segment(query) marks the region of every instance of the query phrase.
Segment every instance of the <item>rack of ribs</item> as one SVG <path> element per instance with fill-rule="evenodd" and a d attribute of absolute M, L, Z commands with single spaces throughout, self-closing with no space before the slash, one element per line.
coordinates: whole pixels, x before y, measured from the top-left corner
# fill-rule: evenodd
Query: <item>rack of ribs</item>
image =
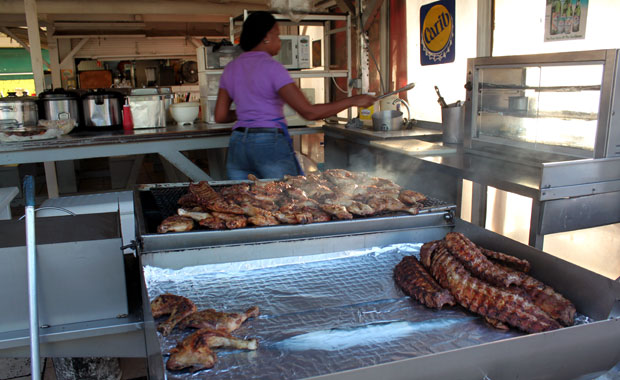
<path fill-rule="evenodd" d="M 177 346 L 170 351 L 170 357 L 166 364 L 166 369 L 174 371 L 181 370 L 188 367 L 193 372 L 204 369 L 212 368 L 217 360 L 216 353 L 211 350 L 212 348 L 225 347 L 240 349 L 256 350 L 258 347 L 258 343 L 256 339 L 245 340 L 234 337 L 227 332 L 222 330 L 216 330 L 205 328 L 195 332 L 177 344 Z"/>
<path fill-rule="evenodd" d="M 574 316 L 576 312 L 575 306 L 568 300 L 560 294 L 556 292 L 553 288 L 534 278 L 522 272 L 517 272 L 510 268 L 504 268 L 505 270 L 514 272 L 522 278 L 522 285 L 520 286 L 531 299 L 534 303 L 553 318 L 557 320 L 565 326 L 571 326 L 574 322 Z"/>
<path fill-rule="evenodd" d="M 487 258 L 473 242 L 466 237 L 461 233 L 451 232 L 445 235 L 444 241 L 446 246 L 455 257 L 475 276 L 492 284 L 507 288 L 511 285 L 520 285 L 522 280 L 517 274 L 505 270 L 501 267 L 496 265 Z"/>
<path fill-rule="evenodd" d="M 164 294 L 155 298 L 151 303 L 151 309 L 153 317 L 156 318 L 160 317 L 164 315 L 169 315 L 169 317 L 166 321 L 159 324 L 157 328 L 164 336 L 168 335 L 180 321 L 197 310 L 196 306 L 192 301 L 185 297 L 171 294 Z"/>
<path fill-rule="evenodd" d="M 454 298 L 448 290 L 444 289 L 437 283 L 420 263 L 415 256 L 405 256 L 401 261 L 394 269 L 394 278 L 396 282 L 404 292 L 426 306 L 432 308 L 440 309 L 446 304 L 451 306 L 455 305 Z"/>
<path fill-rule="evenodd" d="M 430 255 L 430 272 L 441 286 L 449 290 L 460 305 L 493 321 L 499 321 L 505 323 L 529 333 L 547 331 L 561 328 L 560 324 L 532 302 L 528 297 L 521 295 L 517 292 L 498 288 L 475 277 L 469 272 L 459 259 L 452 255 L 446 244 L 440 243 Z"/>
<path fill-rule="evenodd" d="M 530 264 L 527 260 L 520 259 L 510 255 L 500 252 L 495 251 L 478 246 L 481 252 L 487 257 L 496 263 L 516 270 L 521 272 L 528 273 L 531 267 Z"/>
<path fill-rule="evenodd" d="M 249 318 L 258 316 L 260 312 L 258 306 L 254 306 L 242 313 L 231 313 L 219 312 L 213 309 L 208 309 L 195 312 L 183 319 L 179 324 L 179 328 L 184 329 L 188 327 L 200 329 L 207 328 L 229 332 L 229 333 L 237 329 Z"/>

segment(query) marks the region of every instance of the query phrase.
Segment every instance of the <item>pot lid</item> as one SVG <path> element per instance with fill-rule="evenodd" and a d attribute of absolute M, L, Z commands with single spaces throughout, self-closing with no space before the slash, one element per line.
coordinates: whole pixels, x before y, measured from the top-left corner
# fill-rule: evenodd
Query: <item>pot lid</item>
<path fill-rule="evenodd" d="M 6 96 L 8 97 L 4 97 L 0 98 L 0 102 L 4 103 L 8 103 L 23 102 L 21 103 L 30 102 L 35 102 L 39 99 L 37 97 L 29 96 L 20 96 L 22 97 L 14 96 Z"/>
<path fill-rule="evenodd" d="M 76 100 L 80 98 L 77 92 L 65 90 L 61 88 L 57 88 L 57 89 L 45 91 L 39 95 L 39 98 L 43 100 Z"/>

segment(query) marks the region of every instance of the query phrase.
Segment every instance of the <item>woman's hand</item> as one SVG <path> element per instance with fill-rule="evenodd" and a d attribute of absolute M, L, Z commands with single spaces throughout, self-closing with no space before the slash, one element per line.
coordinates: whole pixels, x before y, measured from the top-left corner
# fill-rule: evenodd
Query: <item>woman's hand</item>
<path fill-rule="evenodd" d="M 377 98 L 373 96 L 365 94 L 364 95 L 360 95 L 352 96 L 351 98 L 353 102 L 354 106 L 363 107 L 369 107 L 373 105 L 377 100 Z"/>

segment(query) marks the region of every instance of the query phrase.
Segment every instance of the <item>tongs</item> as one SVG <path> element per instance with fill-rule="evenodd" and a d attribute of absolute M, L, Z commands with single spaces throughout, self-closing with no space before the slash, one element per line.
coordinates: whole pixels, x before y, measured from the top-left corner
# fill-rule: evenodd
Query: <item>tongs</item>
<path fill-rule="evenodd" d="M 376 98 L 379 100 L 391 95 L 403 92 L 408 91 L 414 88 L 415 87 L 415 83 L 410 83 L 405 86 L 401 88 L 379 96 Z"/>

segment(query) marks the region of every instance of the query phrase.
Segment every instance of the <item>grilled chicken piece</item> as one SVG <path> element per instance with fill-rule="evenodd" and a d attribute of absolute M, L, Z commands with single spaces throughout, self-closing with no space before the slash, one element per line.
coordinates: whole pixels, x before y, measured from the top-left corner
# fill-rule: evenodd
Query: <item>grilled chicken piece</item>
<path fill-rule="evenodd" d="M 199 206 L 199 202 L 196 196 L 191 193 L 187 193 L 187 194 L 182 195 L 177 202 L 180 207 L 185 208 L 190 208 L 194 207 Z"/>
<path fill-rule="evenodd" d="M 177 215 L 172 215 L 163 220 L 157 228 L 157 233 L 178 232 L 182 232 L 189 231 L 193 229 L 194 223 L 191 218 Z"/>
<path fill-rule="evenodd" d="M 258 317 L 260 313 L 258 306 L 254 306 L 242 313 L 231 313 L 219 312 L 213 309 L 208 309 L 195 312 L 186 317 L 178 326 L 183 329 L 188 327 L 200 329 L 202 328 L 206 328 L 225 331 L 229 333 L 237 329 L 249 318 Z"/>
<path fill-rule="evenodd" d="M 247 218 L 243 215 L 238 215 L 226 213 L 218 212 L 212 212 L 213 216 L 220 219 L 224 221 L 227 228 L 230 229 L 234 229 L 246 227 L 247 223 Z"/>
<path fill-rule="evenodd" d="M 425 195 L 421 193 L 412 190 L 408 190 L 404 189 L 406 190 L 401 190 L 399 194 L 398 199 L 404 203 L 415 205 L 419 202 L 421 202 L 427 199 Z"/>
<path fill-rule="evenodd" d="M 200 225 L 207 228 L 215 230 L 227 229 L 226 222 L 222 219 L 213 215 L 210 215 L 210 216 L 206 218 L 199 221 L 199 225 Z"/>
<path fill-rule="evenodd" d="M 323 204 L 320 206 L 323 211 L 341 220 L 349 220 L 353 218 L 353 215 L 347 211 L 346 207 L 341 205 L 335 204 Z"/>
<path fill-rule="evenodd" d="M 358 186 L 355 176 L 350 172 L 346 170 L 340 169 L 328 169 L 322 173 L 324 178 L 325 178 L 334 185 L 338 187 L 340 191 L 346 194 L 354 194 Z"/>
<path fill-rule="evenodd" d="M 151 309 L 153 317 L 156 318 L 160 317 L 164 315 L 169 315 L 169 317 L 166 321 L 159 324 L 157 328 L 164 336 L 167 336 L 181 320 L 196 311 L 196 307 L 192 301 L 185 297 L 171 294 L 164 294 L 155 298 L 151 303 Z"/>
<path fill-rule="evenodd" d="M 367 216 L 375 214 L 375 210 L 368 205 L 358 201 L 353 200 L 349 198 L 338 197 L 338 198 L 329 199 L 325 199 L 325 204 L 331 204 L 344 206 L 349 213 L 362 216 Z"/>
<path fill-rule="evenodd" d="M 181 216 L 188 217 L 198 222 L 199 222 L 204 219 L 211 217 L 211 215 L 207 212 L 205 212 L 202 208 L 198 206 L 199 207 L 194 207 L 190 209 L 180 208 L 177 211 L 178 215 Z"/>
<path fill-rule="evenodd" d="M 236 214 L 243 214 L 243 210 L 237 205 L 227 201 L 219 194 L 205 181 L 201 181 L 197 184 L 193 183 L 189 185 L 189 190 L 197 199 L 202 207 L 212 211 Z"/>
<path fill-rule="evenodd" d="M 378 196 L 372 196 L 367 200 L 367 204 L 377 212 L 390 211 L 403 211 L 415 215 L 419 212 L 418 208 L 414 206 L 408 206 L 403 203 L 397 199 L 393 197 L 389 196 L 382 197 Z"/>
<path fill-rule="evenodd" d="M 179 343 L 170 351 L 171 355 L 165 367 L 169 370 L 175 371 L 190 367 L 192 372 L 204 369 L 212 368 L 217 360 L 217 356 L 210 348 L 227 347 L 238 349 L 256 350 L 258 347 L 258 343 L 256 339 L 246 340 L 236 338 L 224 331 L 205 328 L 198 330 Z"/>

